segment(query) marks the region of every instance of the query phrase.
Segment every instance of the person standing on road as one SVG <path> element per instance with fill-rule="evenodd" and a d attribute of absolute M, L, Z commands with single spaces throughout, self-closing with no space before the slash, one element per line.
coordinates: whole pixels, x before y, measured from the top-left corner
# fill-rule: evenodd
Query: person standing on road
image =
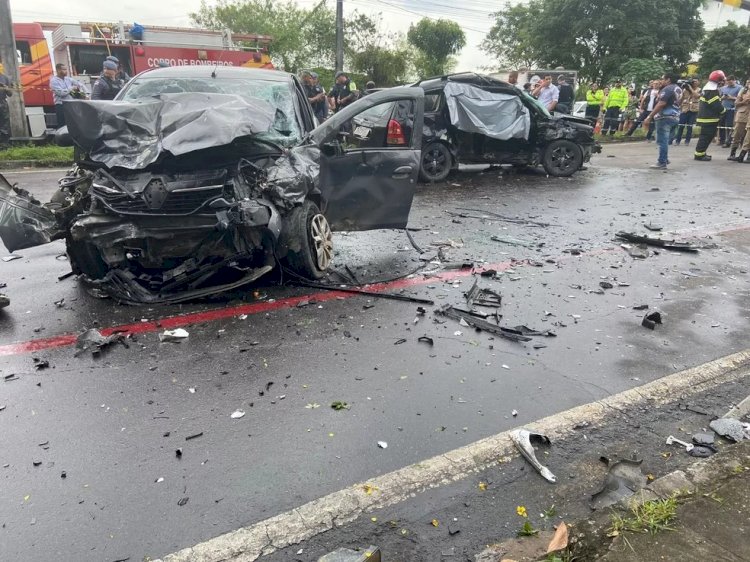
<path fill-rule="evenodd" d="M 8 106 L 7 98 L 13 95 L 12 83 L 9 77 L 4 74 L 4 66 L 0 62 L 0 147 L 6 147 L 9 143 L 11 134 L 10 119 L 10 114 Z"/>
<path fill-rule="evenodd" d="M 698 111 L 701 94 L 698 79 L 694 79 L 684 85 L 681 107 L 680 119 L 674 140 L 678 146 L 681 142 L 684 130 L 686 129 L 685 136 L 685 145 L 689 145 L 692 135 Z"/>
<path fill-rule="evenodd" d="M 124 69 L 118 58 L 113 55 L 108 55 L 105 60 L 113 61 L 117 65 L 117 69 L 116 78 L 124 84 L 128 82 L 131 78 Z"/>
<path fill-rule="evenodd" d="M 739 147 L 743 145 L 750 113 L 750 80 L 748 80 L 745 86 L 738 95 L 735 104 L 734 128 L 732 134 L 732 141 L 730 149 L 730 154 L 727 159 L 731 161 L 737 160 L 736 153 Z"/>
<path fill-rule="evenodd" d="M 733 127 L 735 115 L 735 105 L 737 97 L 742 89 L 740 85 L 736 83 L 736 77 L 731 75 L 726 78 L 726 85 L 720 88 L 719 92 L 725 111 L 720 120 L 719 125 L 719 135 L 720 143 L 725 149 L 731 146 L 731 135 Z"/>
<path fill-rule="evenodd" d="M 547 74 L 542 80 L 538 81 L 533 90 L 532 95 L 551 113 L 556 110 L 559 100 L 560 91 L 552 82 L 552 77 Z"/>
<path fill-rule="evenodd" d="M 335 75 L 335 83 L 328 95 L 329 104 L 332 111 L 337 112 L 357 100 L 358 94 L 356 84 L 350 80 L 346 73 L 342 71 L 338 71 Z"/>
<path fill-rule="evenodd" d="M 321 101 L 325 107 L 325 90 L 318 84 L 316 84 L 312 72 L 308 71 L 303 71 L 301 76 L 306 96 L 317 119 L 321 124 L 325 119 L 325 115 L 323 111 L 321 111 Z"/>
<path fill-rule="evenodd" d="M 604 94 L 602 90 L 600 90 L 597 83 L 592 83 L 589 90 L 586 93 L 586 103 L 587 101 L 585 117 L 592 122 L 592 126 L 596 125 L 601 109 Z"/>
<path fill-rule="evenodd" d="M 680 75 L 674 73 L 668 73 L 662 78 L 657 102 L 652 111 L 644 120 L 643 126 L 647 127 L 653 118 L 655 122 L 656 136 L 658 148 L 658 162 L 649 168 L 655 169 L 666 170 L 669 163 L 668 154 L 669 142 L 672 137 L 673 131 L 679 122 L 680 105 L 682 90 L 677 84 Z"/>
<path fill-rule="evenodd" d="M 618 128 L 621 111 L 627 107 L 628 101 L 628 94 L 627 90 L 622 84 L 621 79 L 615 79 L 615 87 L 611 89 L 604 106 L 605 114 L 605 119 L 601 134 L 606 135 L 608 130 L 611 136 L 614 135 Z"/>
<path fill-rule="evenodd" d="M 627 132 L 626 136 L 632 136 L 635 131 L 651 113 L 657 102 L 659 91 L 656 80 L 651 80 L 648 85 L 648 88 L 644 89 L 640 99 L 640 113 L 638 117 Z M 654 128 L 653 120 L 650 126 L 646 128 L 646 140 L 651 141 L 653 136 Z"/>
<path fill-rule="evenodd" d="M 698 114 L 696 121 L 701 130 L 694 155 L 694 159 L 698 161 L 709 161 L 713 158 L 707 154 L 707 150 L 716 135 L 717 130 L 721 117 L 725 111 L 721 98 L 719 90 L 721 85 L 726 78 L 722 70 L 715 70 L 709 76 L 709 80 L 703 88 L 701 92 Z"/>
<path fill-rule="evenodd" d="M 117 79 L 117 64 L 109 60 L 105 60 L 103 64 L 103 72 L 93 85 L 91 97 L 92 100 L 113 100 L 119 92 L 123 85 L 122 81 Z"/>
<path fill-rule="evenodd" d="M 573 87 L 567 83 L 567 78 L 561 74 L 558 78 L 558 86 L 559 92 L 558 101 L 556 109 L 559 113 L 567 114 L 571 114 L 575 99 L 575 93 Z"/>
<path fill-rule="evenodd" d="M 85 99 L 87 96 L 85 88 L 82 83 L 69 77 L 66 65 L 62 63 L 57 63 L 55 67 L 57 73 L 50 79 L 50 89 L 52 90 L 57 120 L 57 128 L 65 127 L 65 117 L 62 103 L 76 99 Z"/>

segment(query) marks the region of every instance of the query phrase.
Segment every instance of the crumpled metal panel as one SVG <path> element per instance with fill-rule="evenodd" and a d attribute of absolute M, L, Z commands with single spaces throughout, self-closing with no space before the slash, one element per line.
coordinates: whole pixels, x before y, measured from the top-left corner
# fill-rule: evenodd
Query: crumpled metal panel
<path fill-rule="evenodd" d="M 1 173 L 0 175 L 0 236 L 6 248 L 11 252 L 48 243 L 59 233 L 55 216 L 52 211 L 46 208 L 27 191 L 13 187 Z"/>
<path fill-rule="evenodd" d="M 66 103 L 64 107 L 69 134 L 76 144 L 89 153 L 89 158 L 110 168 L 142 169 L 156 161 L 164 151 L 176 156 L 202 149 L 226 145 L 240 137 L 269 131 L 274 121 L 275 111 L 269 103 L 256 99 L 247 99 L 237 95 L 206 93 L 175 93 L 131 102 L 119 101 L 93 101 L 79 100 Z"/>

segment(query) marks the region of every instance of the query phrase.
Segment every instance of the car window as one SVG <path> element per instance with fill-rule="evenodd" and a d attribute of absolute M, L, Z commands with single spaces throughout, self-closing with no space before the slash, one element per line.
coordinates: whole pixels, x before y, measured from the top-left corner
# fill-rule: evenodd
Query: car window
<path fill-rule="evenodd" d="M 437 112 L 440 106 L 441 97 L 440 93 L 431 93 L 425 95 L 424 100 L 424 112 Z"/>
<path fill-rule="evenodd" d="M 258 134 L 259 138 L 285 146 L 297 145 L 302 138 L 293 96 L 294 92 L 287 83 L 254 79 L 181 77 L 167 78 L 162 77 L 158 78 L 140 77 L 131 81 L 118 99 L 125 101 L 133 101 L 168 93 L 213 93 L 238 95 L 247 99 L 259 99 L 270 103 L 275 110 L 274 122 L 271 131 Z"/>
<path fill-rule="evenodd" d="M 367 148 L 402 148 L 410 146 L 412 142 L 415 105 L 412 100 L 401 100 L 381 103 L 358 114 L 342 126 L 339 135 L 343 150 L 353 150 Z"/>

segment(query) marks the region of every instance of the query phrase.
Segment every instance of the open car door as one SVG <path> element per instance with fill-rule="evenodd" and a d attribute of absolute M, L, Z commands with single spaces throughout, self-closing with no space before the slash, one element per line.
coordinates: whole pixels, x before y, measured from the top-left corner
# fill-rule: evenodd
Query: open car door
<path fill-rule="evenodd" d="M 415 190 L 421 155 L 421 142 L 423 125 L 424 91 L 420 88 L 399 87 L 373 93 L 343 109 L 310 133 L 310 140 L 320 148 L 320 188 L 325 215 L 334 230 L 366 230 L 384 228 L 406 228 Z"/>

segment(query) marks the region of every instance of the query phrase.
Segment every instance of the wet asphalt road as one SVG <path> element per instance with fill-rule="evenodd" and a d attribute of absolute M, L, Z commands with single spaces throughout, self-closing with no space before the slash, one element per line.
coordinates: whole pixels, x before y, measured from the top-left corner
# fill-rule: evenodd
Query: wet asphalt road
<path fill-rule="evenodd" d="M 0 313 L 1 376 L 16 374 L 15 380 L 0 383 L 0 551 L 11 560 L 140 560 L 145 556 L 157 557 L 273 515 L 349 485 L 502 431 L 747 347 L 748 309 L 748 174 L 746 168 L 722 160 L 722 149 L 714 149 L 716 161 L 707 165 L 690 162 L 690 148 L 672 149 L 673 170 L 666 174 L 645 170 L 657 152 L 654 145 L 607 146 L 586 172 L 566 181 L 533 174 L 509 176 L 497 171 L 459 173 L 444 185 L 420 186 L 409 221 L 416 242 L 427 251 L 421 258 L 436 256 L 435 241 L 454 241 L 444 251 L 447 261 L 485 263 L 501 271 L 498 280 L 481 278 L 480 284 L 503 293 L 503 325 L 523 324 L 558 334 L 521 345 L 435 318 L 432 310 L 444 304 L 462 304 L 473 277 L 432 264 L 389 290 L 435 300 L 424 317 L 417 317 L 415 304 L 354 296 L 338 296 L 307 289 L 264 283 L 224 301 L 157 308 L 123 307 L 91 297 L 75 279 L 56 280 L 69 269 L 61 242 L 18 252 L 24 258 L 0 264 L 0 276 L 13 305 Z M 336 236 L 336 269 L 349 265 L 361 282 L 396 278 L 425 264 L 402 232 L 380 231 Z M 694 254 L 663 252 L 643 260 L 632 259 L 612 238 L 618 230 L 644 231 L 645 221 L 719 247 Z M 132 325 L 144 327 L 127 348 L 116 346 L 102 358 L 74 357 L 71 345 L 31 351 L 25 342 L 101 327 Z M 203 311 L 222 311 L 206 322 L 186 324 L 190 339 L 178 344 L 158 343 L 158 325 L 165 318 Z M 6 175 L 43 199 L 50 194 L 56 171 Z M 640 303 L 659 308 L 666 322 L 653 332 L 641 327 Z M 494 220 L 485 211 L 552 224 L 544 227 Z M 50 369 L 34 370 L 34 357 L 49 360 Z M 334 412 L 329 405 L 339 399 L 351 409 Z M 516 246 L 491 240 L 492 235 L 524 243 Z M 434 347 L 416 341 L 422 334 L 434 338 Z M 237 408 L 247 412 L 241 420 L 229 418 Z M 615 286 L 598 295 L 602 279 Z"/>

